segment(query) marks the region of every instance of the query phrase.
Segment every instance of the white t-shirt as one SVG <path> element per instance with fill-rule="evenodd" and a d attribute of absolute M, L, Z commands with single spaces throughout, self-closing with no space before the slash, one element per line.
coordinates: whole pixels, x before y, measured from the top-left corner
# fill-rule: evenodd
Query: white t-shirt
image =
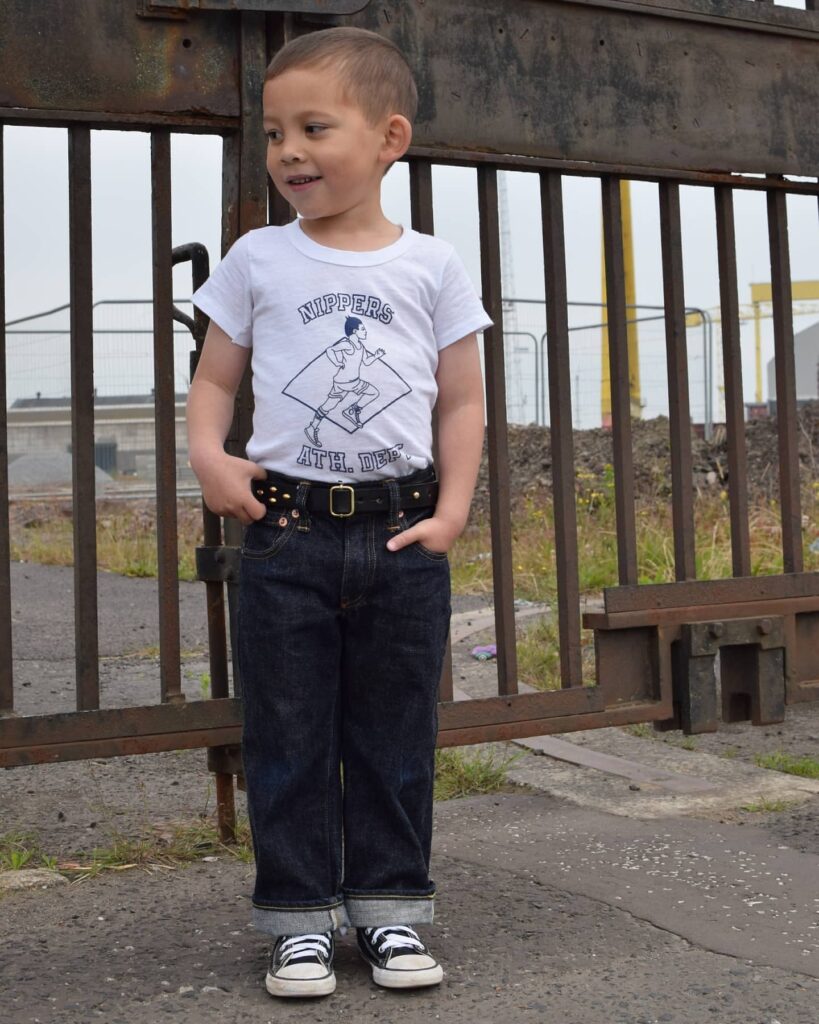
<path fill-rule="evenodd" d="M 251 348 L 255 410 L 247 457 L 271 471 L 303 479 L 346 482 L 406 475 L 431 463 L 431 413 L 438 393 L 435 378 L 439 350 L 491 323 L 459 258 L 450 243 L 406 228 L 397 242 L 378 250 L 363 252 L 336 250 L 315 243 L 295 221 L 283 227 L 270 226 L 250 231 L 238 239 L 191 300 L 238 345 Z"/>

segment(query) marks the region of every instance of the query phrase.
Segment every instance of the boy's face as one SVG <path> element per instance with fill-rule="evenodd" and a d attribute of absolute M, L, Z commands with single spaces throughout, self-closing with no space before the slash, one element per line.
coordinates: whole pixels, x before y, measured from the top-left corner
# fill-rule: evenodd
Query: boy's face
<path fill-rule="evenodd" d="M 302 217 L 312 220 L 365 211 L 380 199 L 380 187 L 385 167 L 392 160 L 384 141 L 388 118 L 375 125 L 370 124 L 361 110 L 346 97 L 336 77 L 330 70 L 318 68 L 295 68 L 266 83 L 263 90 L 264 129 L 268 139 L 267 169 L 277 189 Z"/>

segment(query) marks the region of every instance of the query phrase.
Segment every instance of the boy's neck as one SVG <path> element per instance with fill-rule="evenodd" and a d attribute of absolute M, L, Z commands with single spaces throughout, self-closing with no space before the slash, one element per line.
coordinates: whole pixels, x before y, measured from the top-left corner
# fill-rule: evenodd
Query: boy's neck
<path fill-rule="evenodd" d="M 371 251 L 386 247 L 397 241 L 403 234 L 401 226 L 393 223 L 385 217 L 380 206 L 367 217 L 345 215 L 324 218 L 300 219 L 300 228 L 311 240 L 326 247 L 345 251 L 362 252 Z"/>

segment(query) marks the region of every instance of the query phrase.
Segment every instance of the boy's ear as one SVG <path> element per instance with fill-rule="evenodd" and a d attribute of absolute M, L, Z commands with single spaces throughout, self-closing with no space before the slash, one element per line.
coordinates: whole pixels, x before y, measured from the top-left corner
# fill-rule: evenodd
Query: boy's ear
<path fill-rule="evenodd" d="M 384 145 L 382 151 L 383 159 L 390 164 L 401 158 L 409 147 L 412 135 L 412 128 L 408 119 L 401 114 L 393 114 L 388 119 L 384 133 Z"/>

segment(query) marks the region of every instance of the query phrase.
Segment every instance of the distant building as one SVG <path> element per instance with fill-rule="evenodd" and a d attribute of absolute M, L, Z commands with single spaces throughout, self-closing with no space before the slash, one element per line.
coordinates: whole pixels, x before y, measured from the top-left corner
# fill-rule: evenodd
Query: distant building
<path fill-rule="evenodd" d="M 795 334 L 794 339 L 794 351 L 797 405 L 801 405 L 819 398 L 819 322 Z M 768 406 L 771 416 L 776 414 L 776 395 L 775 360 L 771 359 L 767 364 L 768 392 Z"/>
<path fill-rule="evenodd" d="M 151 478 L 155 475 L 155 442 L 154 395 L 95 396 L 94 408 L 95 463 L 107 472 Z M 24 454 L 66 453 L 71 447 L 71 398 L 44 398 L 38 397 L 17 399 L 8 410 L 8 454 L 11 461 Z M 175 425 L 177 470 L 184 477 L 187 465 L 187 438 L 185 426 L 186 394 L 176 394 L 175 399 Z"/>

